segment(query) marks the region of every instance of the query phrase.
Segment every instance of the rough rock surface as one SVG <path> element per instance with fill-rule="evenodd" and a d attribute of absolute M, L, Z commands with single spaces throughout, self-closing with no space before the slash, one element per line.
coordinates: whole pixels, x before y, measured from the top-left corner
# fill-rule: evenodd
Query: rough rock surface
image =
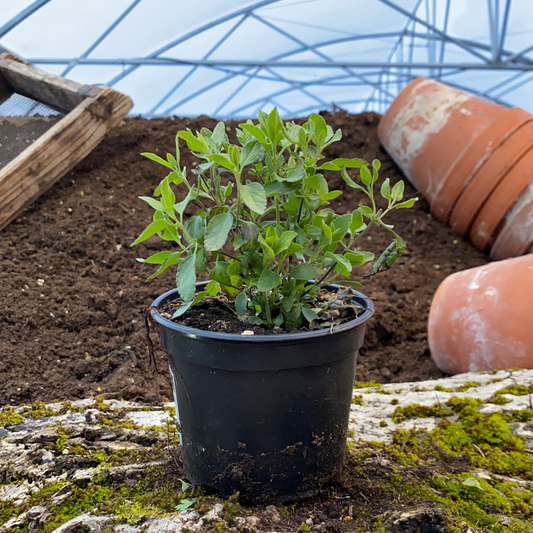
<path fill-rule="evenodd" d="M 0 408 L 0 470 L 0 532 L 17 531 L 42 531 L 58 533 L 91 532 L 150 533 L 204 531 L 275 532 L 281 519 L 277 508 L 270 506 L 245 511 L 237 505 L 230 513 L 225 505 L 214 503 L 208 510 L 186 504 L 194 501 L 184 484 L 178 499 L 183 508 L 183 512 L 157 513 L 155 504 L 138 488 L 148 486 L 147 479 L 183 476 L 179 462 L 177 431 L 174 421 L 174 408 L 171 403 L 156 407 L 124 401 L 87 399 L 70 402 Z M 532 409 L 533 371 L 522 370 L 482 374 L 465 374 L 440 380 L 379 386 L 355 386 L 350 421 L 349 447 L 365 450 L 371 440 L 390 444 L 395 429 L 432 431 L 444 418 L 455 419 L 458 415 L 446 410 L 437 417 L 422 415 L 402 420 L 402 410 L 409 406 L 445 407 L 450 397 L 480 399 L 479 412 L 486 414 L 497 412 L 510 413 Z M 392 512 L 387 521 L 398 529 L 399 524 L 416 522 L 421 511 L 427 523 L 440 522 L 442 510 L 432 508 Z M 533 429 L 530 420 L 509 424 L 514 435 L 522 438 L 525 451 L 533 453 Z M 111 485 L 115 487 L 113 494 L 124 494 L 113 509 L 105 509 Z M 525 490 L 533 489 L 533 481 L 499 476 L 505 481 L 511 481 Z M 312 516 L 306 520 L 302 531 L 323 530 Z M 480 479 L 499 479 L 496 473 L 478 470 L 471 470 Z M 363 461 L 374 466 L 388 461 L 375 454 Z M 162 484 L 157 495 L 162 498 L 176 498 L 176 494 L 167 495 Z M 522 392 L 504 393 L 512 387 L 521 387 Z M 73 495 L 78 495 L 82 503 L 73 503 Z M 432 531 L 442 531 L 437 524 Z M 347 517 L 341 518 L 345 527 Z"/>

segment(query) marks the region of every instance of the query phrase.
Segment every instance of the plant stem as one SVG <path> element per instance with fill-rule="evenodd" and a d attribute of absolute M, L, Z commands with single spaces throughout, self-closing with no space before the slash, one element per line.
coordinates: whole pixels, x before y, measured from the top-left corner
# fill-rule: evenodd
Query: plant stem
<path fill-rule="evenodd" d="M 271 317 L 271 313 L 269 303 L 268 297 L 266 293 L 262 293 L 264 294 L 265 312 L 268 324 L 269 322 L 269 325 L 272 321 Z"/>

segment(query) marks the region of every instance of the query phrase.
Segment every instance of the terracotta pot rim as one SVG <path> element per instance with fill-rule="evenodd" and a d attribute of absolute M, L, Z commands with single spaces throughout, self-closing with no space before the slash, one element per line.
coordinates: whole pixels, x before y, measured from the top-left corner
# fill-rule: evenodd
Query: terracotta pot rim
<path fill-rule="evenodd" d="M 512 108 L 496 118 L 479 136 L 473 139 L 450 167 L 447 173 L 441 180 L 441 187 L 431 206 L 431 212 L 434 217 L 443 222 L 448 221 L 457 203 L 479 170 L 501 146 L 505 144 L 510 137 L 525 124 L 533 119 L 533 115 L 519 108 Z"/>

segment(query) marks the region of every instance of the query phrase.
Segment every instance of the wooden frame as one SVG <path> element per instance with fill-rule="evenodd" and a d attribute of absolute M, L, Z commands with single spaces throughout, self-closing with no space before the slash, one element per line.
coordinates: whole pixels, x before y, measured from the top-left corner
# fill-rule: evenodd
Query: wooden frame
<path fill-rule="evenodd" d="M 94 149 L 100 142 L 109 130 L 121 121 L 134 104 L 130 98 L 105 86 L 85 86 L 45 72 L 32 66 L 11 54 L 5 53 L 0 55 L 0 102 L 13 93 L 21 94 L 65 113 L 64 117 L 51 127 L 32 144 L 0 170 L 0 231 L 18 215 Z"/>

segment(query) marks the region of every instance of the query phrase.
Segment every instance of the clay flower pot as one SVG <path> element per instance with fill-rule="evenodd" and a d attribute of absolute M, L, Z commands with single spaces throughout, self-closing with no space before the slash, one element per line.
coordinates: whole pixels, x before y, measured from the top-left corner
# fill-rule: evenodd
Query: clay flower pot
<path fill-rule="evenodd" d="M 487 200 L 507 174 L 533 145 L 533 121 L 529 121 L 515 132 L 500 146 L 493 152 L 491 157 L 482 163 L 469 182 L 454 207 L 449 222 L 450 226 L 463 236 L 468 234 L 474 221 Z"/>
<path fill-rule="evenodd" d="M 453 374 L 471 371 L 489 371 L 495 369 L 506 369 L 515 367 L 533 369 L 533 330 L 531 316 L 531 288 L 533 284 L 533 253 L 521 257 L 496 262 L 453 274 L 444 280 L 436 292 L 431 306 L 428 325 L 428 339 L 432 357 L 439 368 L 448 373 Z"/>
<path fill-rule="evenodd" d="M 469 236 L 470 241 L 480 250 L 486 251 L 489 246 L 493 244 L 497 229 L 499 227 L 517 199 L 522 195 L 532 180 L 533 158 L 533 147 L 515 164 L 503 178 L 494 190 L 481 209 L 472 226 Z"/>
<path fill-rule="evenodd" d="M 524 113 L 508 109 L 488 101 L 472 96 L 430 79 L 418 78 L 405 87 L 393 102 L 379 124 L 378 133 L 381 143 L 412 183 L 432 205 L 438 199 L 442 201 L 441 192 L 448 207 L 446 212 L 450 211 L 462 189 L 462 185 L 469 177 L 477 162 L 474 157 L 469 160 L 470 169 L 462 170 L 466 175 L 456 172 L 450 172 L 461 160 L 468 150 L 493 123 L 498 120 L 499 127 L 495 128 L 501 141 L 525 119 Z M 445 180 L 459 180 L 460 186 L 447 187 L 443 189 Z M 481 145 L 486 147 L 490 139 L 482 138 Z M 445 194 L 452 192 L 452 198 L 446 200 Z M 479 155 L 480 149 L 472 152 Z"/>
<path fill-rule="evenodd" d="M 533 252 L 533 181 L 521 196 L 507 215 L 497 236 L 490 254 L 491 258 L 495 260 L 500 260 L 518 256 Z"/>

